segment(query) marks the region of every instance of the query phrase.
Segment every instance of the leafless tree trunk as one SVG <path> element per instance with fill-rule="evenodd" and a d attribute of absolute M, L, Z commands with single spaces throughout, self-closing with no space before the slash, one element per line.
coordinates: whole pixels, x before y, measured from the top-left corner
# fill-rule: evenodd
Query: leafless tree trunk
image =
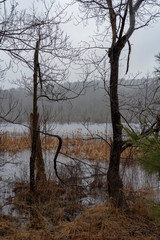
<path fill-rule="evenodd" d="M 46 178 L 44 162 L 42 152 L 41 141 L 40 136 L 40 132 L 39 117 L 37 103 L 37 93 L 38 77 L 39 65 L 38 58 L 40 41 L 39 39 L 36 43 L 36 45 L 34 57 L 34 68 L 33 83 L 34 87 L 33 100 L 33 113 L 31 116 L 31 139 L 32 141 L 30 163 L 30 189 L 33 193 L 34 192 L 38 185 L 44 184 L 46 182 Z M 35 180 L 35 172 L 36 173 L 36 182 Z M 35 168 L 36 165 L 36 170 Z"/>
<path fill-rule="evenodd" d="M 34 86 L 33 101 L 33 112 L 32 129 L 32 135 L 31 133 L 32 139 L 31 153 L 30 162 L 30 189 L 33 193 L 35 190 L 35 163 L 37 151 L 38 146 L 37 142 L 38 138 L 38 120 L 37 103 L 37 96 L 38 74 L 38 59 L 39 45 L 40 41 L 38 40 L 36 43 L 36 45 L 34 57 L 34 69 L 33 82 Z"/>
<path fill-rule="evenodd" d="M 45 99 L 55 101 L 62 101 L 78 97 L 82 92 L 84 87 L 77 91 L 76 86 L 72 90 L 68 80 L 69 72 L 69 68 L 73 60 L 77 57 L 78 51 L 72 48 L 69 38 L 61 29 L 61 25 L 67 23 L 70 19 L 69 15 L 66 12 L 70 4 L 65 4 L 62 8 L 60 4 L 56 5 L 54 0 L 48 1 L 50 2 L 41 1 L 40 10 L 37 2 L 37 8 L 34 7 L 29 13 L 26 9 L 18 11 L 17 8 L 17 3 L 13 0 L 11 7 L 12 11 L 7 18 L 7 12 L 4 3 L 4 13 L 0 18 L 2 29 L 0 29 L 0 43 L 1 41 L 0 51 L 7 53 L 12 60 L 11 64 L 15 65 L 19 71 L 23 66 L 27 67 L 27 73 L 25 72 L 26 68 L 23 68 L 21 72 L 22 76 L 19 81 L 19 85 L 23 84 L 28 91 L 33 94 L 33 109 L 31 129 L 32 133 L 32 141 L 30 161 L 30 190 L 34 192 L 39 180 L 46 181 L 46 176 L 42 152 L 40 136 L 39 116 L 37 107 L 37 103 L 40 98 L 45 102 Z M 33 72 L 33 80 L 28 73 L 28 69 Z M 35 43 L 36 39 L 40 39 L 36 43 L 36 48 Z M 32 56 L 33 53 L 34 59 Z"/>
<path fill-rule="evenodd" d="M 122 136 L 121 114 L 120 112 L 118 94 L 119 72 L 119 65 L 121 53 L 127 42 L 129 47 L 126 73 L 128 72 L 131 47 L 129 40 L 131 36 L 135 30 L 143 27 L 148 25 L 150 21 L 154 19 L 159 16 L 158 6 L 160 6 L 159 1 L 129 0 L 121 0 L 117 1 L 111 0 L 77 0 L 81 5 L 81 11 L 85 15 L 81 18 L 88 20 L 94 18 L 101 24 L 106 22 L 106 35 L 102 33 L 101 36 L 99 33 L 98 39 L 102 36 L 104 46 L 104 40 L 108 41 L 108 36 L 107 32 L 111 33 L 111 44 L 108 50 L 108 55 L 110 62 L 110 75 L 109 90 L 111 113 L 111 117 L 113 133 L 113 139 L 111 147 L 109 167 L 107 175 L 108 181 L 108 186 L 109 196 L 115 206 L 118 207 L 123 206 L 125 203 L 123 191 L 123 184 L 119 174 L 120 160 L 123 145 Z M 96 70 L 101 74 L 102 70 L 101 71 L 100 65 L 101 61 L 97 58 L 98 60 L 96 63 L 95 57 L 92 61 Z M 99 48 L 95 40 L 94 42 L 94 48 Z M 152 6 L 153 11 L 148 11 L 151 6 Z M 102 76 L 103 81 L 106 81 L 105 77 Z M 100 49 L 104 49 L 102 45 L 100 45 Z M 106 61 L 105 57 L 103 57 L 102 60 Z"/>
<path fill-rule="evenodd" d="M 116 205 L 121 205 L 123 201 L 123 194 L 122 190 L 123 188 L 123 184 L 121 179 L 119 175 L 119 171 L 120 159 L 122 143 L 122 135 L 121 120 L 119 107 L 118 92 L 118 83 L 119 57 L 120 51 L 116 49 L 115 50 L 113 49 L 111 53 L 112 57 L 110 57 L 111 64 L 110 83 L 110 101 L 111 113 L 111 117 L 113 132 L 113 139 L 111 147 L 109 169 L 107 175 L 108 181 L 108 185 L 109 197 L 113 199 L 114 200 Z"/>

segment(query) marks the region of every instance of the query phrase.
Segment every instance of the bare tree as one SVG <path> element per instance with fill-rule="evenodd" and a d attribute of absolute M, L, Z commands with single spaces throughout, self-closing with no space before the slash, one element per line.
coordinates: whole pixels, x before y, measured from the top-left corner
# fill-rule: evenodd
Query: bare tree
<path fill-rule="evenodd" d="M 120 95 L 120 107 L 123 119 L 124 120 L 129 123 L 139 123 L 141 132 L 142 131 L 143 133 L 148 127 L 152 125 L 156 118 L 159 113 L 159 82 L 156 76 L 152 77 L 148 75 L 144 78 L 140 79 L 136 79 L 129 81 L 121 81 L 121 85 L 119 89 Z"/>
<path fill-rule="evenodd" d="M 4 1 L 0 1 L 0 51 L 3 52 L 3 49 L 5 45 L 7 35 L 8 36 L 13 36 L 15 31 L 17 31 L 17 27 L 15 28 L 12 27 L 13 19 L 16 14 L 16 8 L 17 4 L 14 0 L 10 5 L 8 12 L 6 6 L 7 0 L 2 0 Z M 5 122 L 9 122 L 13 123 L 16 122 L 21 112 L 21 107 L 18 101 L 13 100 L 13 98 L 11 94 L 6 90 L 7 91 L 0 90 L 0 120 Z M 2 54 L 0 58 L 0 79 L 2 86 L 5 81 L 6 73 L 9 69 L 10 68 L 10 64 L 7 65 L 4 60 L 4 55 Z M 17 109 L 16 113 L 15 114 L 15 109 Z"/>
<path fill-rule="evenodd" d="M 69 68 L 74 58 L 77 57 L 78 51 L 72 48 L 67 35 L 61 30 L 60 25 L 66 23 L 70 18 L 68 17 L 66 12 L 68 5 L 63 7 L 55 5 L 54 1 L 47 3 L 42 0 L 41 2 L 43 6 L 40 10 L 36 9 L 34 5 L 32 11 L 28 12 L 26 10 L 16 11 L 16 5 L 10 7 L 14 10 L 10 16 L 11 19 L 6 26 L 6 17 L 5 12 L 6 8 L 4 2 L 4 14 L 2 18 L 5 27 L 2 34 L 3 45 L 1 46 L 0 50 L 6 52 L 10 57 L 12 61 L 12 66 L 17 66 L 17 69 L 22 71 L 22 78 L 18 83 L 19 85 L 23 84 L 33 96 L 33 108 L 31 130 L 32 145 L 31 149 L 30 166 L 30 188 L 33 193 L 35 190 L 35 172 L 36 172 L 36 180 L 40 181 L 44 183 L 46 179 L 45 171 L 40 138 L 40 128 L 38 108 L 38 102 L 42 99 L 57 101 L 62 101 L 75 98 L 80 95 L 83 90 L 83 86 L 77 93 L 76 88 L 71 89 L 68 81 L 69 73 Z M 57 174 L 56 165 L 57 152 L 60 150 L 58 146 L 55 158 L 55 170 Z M 58 138 L 60 147 L 61 144 L 61 140 L 59 136 L 51 135 Z M 37 166 L 37 172 L 35 169 L 35 163 Z"/>
<path fill-rule="evenodd" d="M 107 53 L 105 58 L 105 55 L 102 60 L 106 61 L 106 57 L 110 58 L 109 59 L 110 65 L 110 79 L 109 88 L 108 92 L 110 97 L 111 117 L 113 132 L 113 140 L 111 148 L 109 168 L 107 173 L 109 197 L 117 208 L 123 205 L 125 201 L 123 191 L 123 184 L 119 174 L 120 158 L 123 149 L 122 130 L 121 117 L 121 113 L 119 107 L 118 87 L 119 79 L 119 67 L 120 57 L 123 49 L 128 43 L 128 57 L 127 62 L 126 73 L 128 72 L 131 47 L 129 40 L 135 30 L 148 26 L 150 22 L 154 21 L 159 15 L 159 9 L 160 5 L 159 1 L 153 0 L 143 1 L 145 0 L 121 0 L 117 1 L 111 0 L 76 0 L 80 3 L 81 11 L 85 15 L 81 18 L 89 20 L 93 18 L 97 20 L 97 22 L 105 27 L 105 32 L 103 28 L 103 34 L 99 33 L 98 40 L 104 43 L 107 39 L 108 35 L 110 36 L 110 47 L 106 49 Z M 100 61 L 95 64 L 96 61 L 94 59 L 94 65 L 96 66 L 96 70 L 100 71 Z M 104 44 L 101 44 L 101 49 L 105 48 Z M 105 75 L 102 77 L 105 83 L 106 81 Z M 98 47 L 96 44 L 95 48 Z"/>

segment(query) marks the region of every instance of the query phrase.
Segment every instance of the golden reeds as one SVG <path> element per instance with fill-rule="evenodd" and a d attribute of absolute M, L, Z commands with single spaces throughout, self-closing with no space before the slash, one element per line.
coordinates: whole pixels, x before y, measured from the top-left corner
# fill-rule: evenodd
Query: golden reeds
<path fill-rule="evenodd" d="M 110 140 L 107 144 L 104 140 L 101 139 L 91 138 L 87 135 L 83 136 L 80 131 L 77 134 L 73 132 L 70 136 L 62 136 L 63 141 L 62 150 L 63 153 L 71 156 L 76 157 L 85 158 L 86 160 L 95 161 L 93 160 L 103 161 L 107 161 L 109 160 L 110 152 Z M 2 151 L 7 151 L 16 153 L 16 152 L 25 150 L 26 149 L 30 149 L 31 145 L 31 139 L 29 134 L 25 133 L 15 133 L 17 132 L 9 133 L 8 132 L 3 134 L 1 138 L 0 149 Z M 46 150 L 56 149 L 58 145 L 57 139 L 49 137 L 44 138 L 44 137 L 40 140 L 42 140 L 42 148 Z M 127 148 L 123 153 L 121 158 L 123 163 L 128 157 L 131 159 L 133 155 L 131 157 L 131 151 L 133 152 L 133 148 Z"/>

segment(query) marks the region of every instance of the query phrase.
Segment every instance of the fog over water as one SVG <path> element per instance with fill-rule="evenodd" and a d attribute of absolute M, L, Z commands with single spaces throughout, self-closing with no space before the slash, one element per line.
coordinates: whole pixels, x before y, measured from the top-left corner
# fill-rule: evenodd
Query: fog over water
<path fill-rule="evenodd" d="M 86 125 L 93 123 L 103 123 L 107 124 L 111 122 L 110 113 L 110 102 L 108 94 L 104 89 L 103 82 L 99 81 L 95 82 L 92 82 L 87 86 L 79 97 L 68 101 L 47 101 L 46 98 L 40 98 L 38 102 L 38 111 L 40 115 L 41 127 L 47 122 L 52 124 L 54 122 L 63 124 L 70 123 L 81 123 Z M 152 78 L 148 79 L 142 79 L 130 81 L 122 79 L 120 82 L 119 91 L 119 104 L 122 118 L 122 122 L 137 123 L 154 122 L 160 110 L 159 100 L 160 96 L 160 91 L 158 91 L 160 83 L 157 78 Z M 1 121 L 3 121 L 3 116 L 8 116 L 6 117 L 11 123 L 15 118 L 17 123 L 27 123 L 29 126 L 30 116 L 33 110 L 33 95 L 24 88 L 19 88 L 17 89 L 12 89 L 5 91 L 0 89 L 0 95 L 2 99 L 0 105 Z M 70 84 L 70 88 L 75 90 L 77 93 L 83 88 L 83 84 L 81 82 Z M 12 111 L 9 110 L 13 107 Z"/>
<path fill-rule="evenodd" d="M 72 136 L 72 134 L 78 134 L 87 135 L 92 134 L 94 135 L 99 134 L 106 135 L 111 137 L 112 132 L 112 128 L 111 123 L 105 123 L 101 124 L 93 123 L 89 123 L 85 124 L 81 123 L 63 123 L 65 124 L 57 123 L 51 123 L 46 125 L 46 131 L 50 133 L 55 134 L 62 136 L 67 136 L 65 135 Z M 26 124 L 14 124 L 8 123 L 10 124 L 6 124 L 2 123 L 4 124 L 0 124 L 0 131 L 5 132 L 15 132 L 23 133 L 24 132 L 29 132 L 29 126 Z M 140 125 L 138 124 L 132 123 L 134 124 L 130 124 L 135 131 L 139 131 L 140 129 Z M 45 133 L 43 128 L 40 130 Z"/>

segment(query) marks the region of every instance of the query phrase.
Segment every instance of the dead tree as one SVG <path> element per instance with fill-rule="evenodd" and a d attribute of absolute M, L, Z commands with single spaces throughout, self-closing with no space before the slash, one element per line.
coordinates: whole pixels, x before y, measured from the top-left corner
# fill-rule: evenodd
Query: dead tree
<path fill-rule="evenodd" d="M 39 3 L 34 2 L 37 6 L 37 9 L 34 5 L 32 11 L 23 10 L 19 11 L 14 11 L 11 17 L 12 23 L 5 25 L 4 37 L 2 36 L 1 41 L 3 41 L 3 47 L 0 45 L 0 50 L 8 54 L 12 61 L 11 62 L 12 66 L 16 66 L 22 73 L 22 77 L 16 82 L 21 86 L 25 87 L 27 93 L 33 95 L 33 110 L 32 117 L 33 115 L 32 126 L 32 141 L 30 161 L 30 188 L 33 193 L 37 186 L 37 181 L 40 179 L 46 181 L 46 177 L 42 152 L 40 136 L 40 120 L 42 116 L 39 117 L 37 104 L 41 104 L 41 101 L 51 100 L 54 102 L 77 98 L 82 92 L 84 88 L 84 84 L 83 83 L 81 89 L 74 87 L 72 89 L 68 80 L 70 71 L 70 67 L 73 61 L 78 55 L 78 51 L 72 47 L 68 37 L 61 28 L 61 26 L 70 20 L 66 12 L 69 4 L 62 7 L 60 5 L 55 6 L 55 0 L 47 2 L 41 0 L 42 5 L 39 8 Z M 54 161 L 55 162 L 61 145 L 61 138 L 57 136 L 59 143 L 55 156 Z M 5 16 L 2 16 L 4 24 L 6 23 Z M 57 175 L 56 163 L 54 164 L 55 171 Z M 37 172 L 34 170 L 37 164 Z"/>

